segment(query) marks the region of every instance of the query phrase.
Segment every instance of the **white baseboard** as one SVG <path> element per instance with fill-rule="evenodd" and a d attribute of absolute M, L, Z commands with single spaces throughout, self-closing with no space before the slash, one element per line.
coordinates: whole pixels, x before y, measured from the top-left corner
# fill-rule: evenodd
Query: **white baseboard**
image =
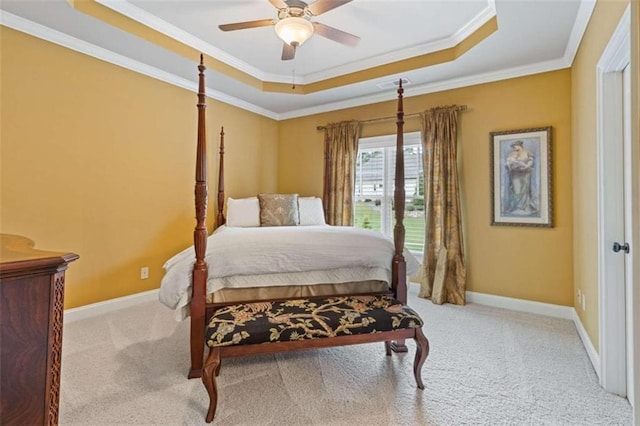
<path fill-rule="evenodd" d="M 481 293 L 473 292 L 466 292 L 466 298 L 467 302 L 524 312 L 571 320 L 573 321 L 597 375 L 600 376 L 600 365 L 599 354 L 595 349 L 578 315 L 573 307 L 563 306 Z M 66 310 L 64 314 L 64 322 L 68 323 L 83 319 L 94 317 L 101 314 L 116 311 L 150 301 L 157 301 L 159 289 L 148 291 Z"/>
<path fill-rule="evenodd" d="M 597 375 L 600 379 L 600 361 L 599 354 L 596 350 L 591 341 L 577 313 L 574 308 L 573 313 L 573 321 L 576 327 L 578 334 L 581 339 L 587 353 Z"/>
<path fill-rule="evenodd" d="M 65 310 L 64 315 L 64 324 L 83 319 L 94 317 L 101 314 L 116 311 L 150 301 L 158 300 L 159 289 L 147 291 L 92 304 Z"/>
<path fill-rule="evenodd" d="M 531 301 L 468 291 L 466 295 L 467 302 L 474 303 L 517 311 L 531 313 L 564 319 L 572 320 L 597 375 L 600 376 L 600 361 L 598 352 L 595 349 L 577 313 L 573 307 L 564 306 Z"/>
<path fill-rule="evenodd" d="M 530 313 L 564 319 L 573 320 L 573 313 L 574 309 L 571 307 L 532 301 L 474 292 L 466 291 L 466 298 L 467 302 L 480 304 L 495 307 Z"/>

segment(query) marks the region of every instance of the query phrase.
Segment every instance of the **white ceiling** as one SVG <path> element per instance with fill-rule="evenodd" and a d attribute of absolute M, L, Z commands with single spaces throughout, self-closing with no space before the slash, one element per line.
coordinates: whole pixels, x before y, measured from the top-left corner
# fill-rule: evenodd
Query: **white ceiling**
<path fill-rule="evenodd" d="M 283 119 L 392 99 L 396 97 L 394 88 L 381 88 L 377 85 L 408 77 L 411 83 L 405 87 L 405 96 L 409 96 L 558 69 L 570 66 L 595 4 L 594 0 L 356 0 L 311 19 L 361 37 L 358 46 L 351 48 L 317 35 L 298 48 L 294 61 L 280 61 L 282 44 L 270 26 L 222 33 L 218 28 L 219 24 L 275 18 L 278 11 L 266 0 L 127 0 L 96 0 L 101 4 L 197 49 L 263 81 L 306 84 L 454 46 L 493 17 L 497 16 L 498 30 L 454 61 L 307 94 L 269 93 L 240 82 L 218 72 L 207 70 L 207 92 L 212 97 L 275 119 Z M 197 81 L 196 58 L 186 58 L 76 10 L 64 0 L 3 0 L 0 4 L 0 23 L 73 49 L 179 86 L 195 90 Z"/>

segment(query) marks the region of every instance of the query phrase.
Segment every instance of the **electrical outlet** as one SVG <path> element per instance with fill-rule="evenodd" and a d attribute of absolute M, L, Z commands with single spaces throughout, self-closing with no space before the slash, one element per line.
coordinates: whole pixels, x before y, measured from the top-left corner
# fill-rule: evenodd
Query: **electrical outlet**
<path fill-rule="evenodd" d="M 583 312 L 584 311 L 586 311 L 586 297 L 584 293 L 582 293 L 582 298 L 581 303 Z"/>
<path fill-rule="evenodd" d="M 140 279 L 148 279 L 149 277 L 149 268 L 145 266 L 146 267 L 142 267 L 140 271 Z"/>
<path fill-rule="evenodd" d="M 578 289 L 577 292 L 577 296 L 578 304 L 581 304 L 582 298 L 582 293 L 580 289 Z"/>

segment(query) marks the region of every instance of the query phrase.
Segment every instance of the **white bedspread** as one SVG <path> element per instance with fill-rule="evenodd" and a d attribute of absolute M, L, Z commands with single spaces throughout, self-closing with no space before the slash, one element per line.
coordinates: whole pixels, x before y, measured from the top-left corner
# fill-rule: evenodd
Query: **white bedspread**
<path fill-rule="evenodd" d="M 259 276 L 261 285 L 277 285 L 335 283 L 376 279 L 391 282 L 391 262 L 394 251 L 393 242 L 378 232 L 359 228 L 322 225 L 317 226 L 265 227 L 255 228 L 221 227 L 208 237 L 205 259 L 210 273 L 207 283 L 207 294 L 225 287 L 243 288 L 256 286 L 252 276 Z M 164 265 L 165 275 L 162 279 L 159 298 L 162 303 L 176 311 L 177 317 L 183 320 L 188 314 L 188 306 L 191 295 L 191 273 L 195 258 L 194 250 L 191 246 L 168 260 Z M 416 274 L 419 263 L 409 251 L 404 250 L 408 275 Z"/>

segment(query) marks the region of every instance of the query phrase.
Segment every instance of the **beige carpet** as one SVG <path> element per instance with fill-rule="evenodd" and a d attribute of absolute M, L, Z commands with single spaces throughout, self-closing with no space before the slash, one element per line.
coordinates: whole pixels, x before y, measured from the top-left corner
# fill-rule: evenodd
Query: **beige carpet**
<path fill-rule="evenodd" d="M 627 400 L 605 392 L 598 386 L 597 379 L 572 322 L 471 304 L 464 307 L 447 305 L 437 306 L 416 297 L 416 286 L 411 286 L 409 304 L 423 316 L 432 351 L 423 368 L 424 392 L 416 388 L 412 372 L 414 345 L 410 342 L 409 353 L 385 357 L 382 343 L 225 360 L 219 378 L 219 401 L 215 424 L 222 425 L 605 425 L 630 425 L 632 413 Z M 64 331 L 60 424 L 65 425 L 192 425 L 203 424 L 208 401 L 206 392 L 200 380 L 187 380 L 188 358 L 188 323 L 175 323 L 172 312 L 159 303 L 151 302 L 139 307 L 67 324 Z"/>

